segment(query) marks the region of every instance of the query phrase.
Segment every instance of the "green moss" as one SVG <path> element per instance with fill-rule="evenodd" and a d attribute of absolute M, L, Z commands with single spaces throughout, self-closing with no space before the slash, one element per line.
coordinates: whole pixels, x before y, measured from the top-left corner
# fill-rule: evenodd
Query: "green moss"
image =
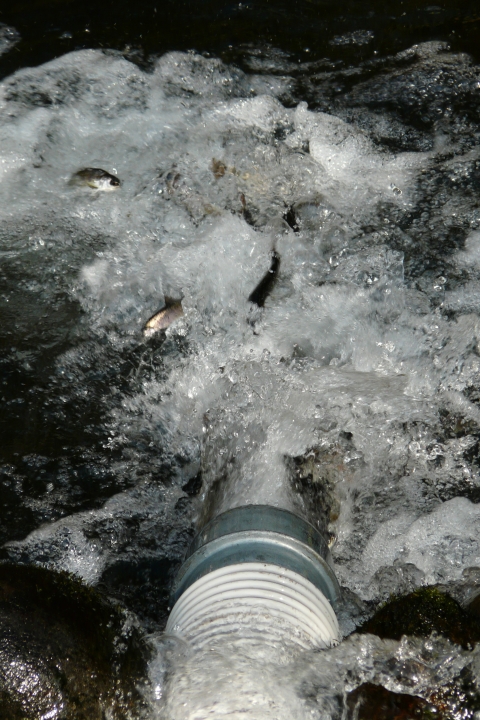
<path fill-rule="evenodd" d="M 372 618 L 359 628 L 359 632 L 375 634 L 382 638 L 400 639 L 404 635 L 425 637 L 435 632 L 443 636 L 467 649 L 472 648 L 480 638 L 480 622 L 471 614 L 465 610 L 451 597 L 442 593 L 436 587 L 425 587 L 417 590 L 403 597 L 394 597 L 378 610 Z"/>

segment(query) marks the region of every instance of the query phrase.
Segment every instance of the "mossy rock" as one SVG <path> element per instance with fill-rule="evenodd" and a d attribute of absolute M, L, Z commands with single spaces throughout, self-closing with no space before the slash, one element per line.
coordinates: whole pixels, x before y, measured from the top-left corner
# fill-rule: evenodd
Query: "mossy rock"
<path fill-rule="evenodd" d="M 469 600 L 468 604 L 466 606 L 467 611 L 468 609 L 469 614 L 474 616 L 476 620 L 480 623 L 480 593 Z"/>
<path fill-rule="evenodd" d="M 5 564 L 0 566 L 0 717 L 4 720 L 38 720 L 49 717 L 59 720 L 102 720 L 106 717 L 116 720 L 134 720 L 140 716 L 143 703 L 138 686 L 144 681 L 149 653 L 140 633 L 127 613 L 110 602 L 99 593 L 68 573 L 51 571 L 41 567 Z"/>
<path fill-rule="evenodd" d="M 357 630 L 361 633 L 371 633 L 383 638 L 388 638 L 398 640 L 404 635 L 426 637 L 435 632 L 460 645 L 466 649 L 471 649 L 480 638 L 480 621 L 471 613 L 464 609 L 451 597 L 442 593 L 435 587 L 424 587 L 402 597 L 394 597 L 378 610 L 375 615 Z"/>

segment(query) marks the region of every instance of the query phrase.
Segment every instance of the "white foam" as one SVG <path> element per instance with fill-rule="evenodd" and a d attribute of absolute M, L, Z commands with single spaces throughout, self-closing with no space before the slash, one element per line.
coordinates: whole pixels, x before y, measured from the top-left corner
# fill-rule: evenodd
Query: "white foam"
<path fill-rule="evenodd" d="M 465 498 L 458 497 L 442 504 L 431 513 L 417 518 L 404 514 L 382 524 L 368 544 L 362 556 L 362 570 L 367 577 L 382 567 L 392 566 L 396 562 L 412 563 L 425 573 L 425 584 L 432 584 L 461 577 L 464 568 L 478 565 L 480 561 L 480 508 Z"/>
<path fill-rule="evenodd" d="M 307 103 L 302 102 L 298 106 L 294 114 L 295 134 L 289 139 L 292 145 L 298 141 L 298 137 L 309 142 L 310 154 L 326 176 L 321 184 L 328 188 L 327 197 L 338 207 L 342 205 L 361 214 L 365 202 L 371 203 L 382 198 L 401 203 L 407 202 L 407 190 L 420 169 L 427 165 L 428 155 L 420 153 L 402 153 L 395 156 L 376 150 L 371 142 L 365 134 L 339 118 L 323 113 L 307 111 Z"/>

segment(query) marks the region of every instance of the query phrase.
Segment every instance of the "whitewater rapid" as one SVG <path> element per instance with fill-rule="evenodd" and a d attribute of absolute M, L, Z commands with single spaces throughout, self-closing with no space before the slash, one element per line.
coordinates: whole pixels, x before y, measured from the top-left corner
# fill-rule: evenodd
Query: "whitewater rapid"
<path fill-rule="evenodd" d="M 116 478 L 95 501 L 76 502 L 67 448 L 40 449 L 10 461 L 20 478 L 22 462 L 41 469 L 56 457 L 57 468 L 36 496 L 21 499 L 33 517 L 25 533 L 3 546 L 4 557 L 72 571 L 90 583 L 109 582 L 114 589 L 119 568 L 179 562 L 209 491 L 226 472 L 236 479 L 223 500 L 226 507 L 255 502 L 297 507 L 293 485 L 306 473 L 325 500 L 322 519 L 336 540 L 332 549 L 335 571 L 350 601 L 341 619 L 345 634 L 351 631 L 367 605 L 425 584 L 440 583 L 459 598 L 476 588 L 471 569 L 480 565 L 479 457 L 480 393 L 480 212 L 477 201 L 480 161 L 478 119 L 480 73 L 467 56 L 451 54 L 441 43 L 430 43 L 347 72 L 314 63 L 302 67 L 253 59 L 250 74 L 194 53 L 168 53 L 146 72 L 116 53 L 84 49 L 39 67 L 20 70 L 0 84 L 0 251 L 5 275 L 14 278 L 3 297 L 3 340 L 7 356 L 33 378 L 46 342 L 52 359 L 44 382 L 51 391 L 49 411 L 60 425 L 74 422 L 102 435 L 101 445 L 84 462 L 93 464 L 92 489 L 107 475 Z M 360 657 L 377 658 L 361 678 L 370 680 L 386 657 L 420 653 L 416 645 L 355 638 L 309 663 L 302 658 L 286 671 L 285 717 L 329 717 L 347 681 L 336 665 L 335 679 L 308 693 L 298 678 L 330 678 L 334 662 L 352 668 Z M 142 326 L 163 304 L 165 296 L 181 298 L 184 314 L 164 334 L 145 341 Z M 72 174 L 85 167 L 98 167 L 121 178 L 119 190 L 106 194 L 68 185 Z M 281 258 L 279 276 L 262 310 L 253 308 L 247 298 L 269 268 L 273 248 Z M 438 639 L 428 683 L 451 650 Z M 469 662 L 466 652 L 457 650 L 448 678 Z M 178 700 L 170 700 L 169 717 L 191 717 Z M 287 663 L 264 657 L 268 679 Z M 163 660 L 152 664 L 153 686 L 162 686 Z M 195 706 L 196 689 L 181 683 L 184 703 Z M 230 660 L 253 678 L 252 659 Z M 42 339 L 42 323 L 56 323 L 53 340 Z M 391 689 L 413 692 L 411 683 L 390 679 Z M 159 633 L 152 611 L 147 622 Z M 148 588 L 155 608 L 155 582 Z M 189 492 L 201 477 L 201 490 Z"/>

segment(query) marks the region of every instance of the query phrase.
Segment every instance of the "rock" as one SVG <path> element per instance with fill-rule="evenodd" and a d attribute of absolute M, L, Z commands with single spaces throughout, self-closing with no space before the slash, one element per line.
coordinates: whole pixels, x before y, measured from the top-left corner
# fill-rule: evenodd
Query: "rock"
<path fill-rule="evenodd" d="M 0 717 L 4 720 L 58 720 L 134 720 L 138 718 L 144 703 L 138 687 L 145 677 L 149 651 L 130 615 L 70 574 L 34 566 L 3 564 L 0 568 Z"/>
<path fill-rule="evenodd" d="M 372 633 L 380 637 L 398 640 L 404 635 L 425 637 L 435 632 L 460 645 L 466 649 L 471 649 L 480 638 L 480 621 L 475 618 L 473 614 L 464 609 L 451 597 L 442 593 L 435 587 L 424 587 L 402 597 L 394 597 L 378 610 L 375 615 L 357 630 L 362 633 Z"/>
<path fill-rule="evenodd" d="M 444 720 L 435 708 L 423 699 L 417 696 L 392 692 L 379 685 L 367 682 L 361 685 L 347 695 L 346 704 L 346 720 L 406 720 L 410 718 L 418 720 L 429 719 Z"/>
<path fill-rule="evenodd" d="M 432 691 L 429 696 L 429 701 L 437 708 L 438 712 L 437 718 L 440 720 L 445 716 L 445 720 L 473 720 L 478 717 L 480 709 L 480 695 L 475 681 L 469 667 L 463 669 L 459 675 L 452 681 Z"/>

